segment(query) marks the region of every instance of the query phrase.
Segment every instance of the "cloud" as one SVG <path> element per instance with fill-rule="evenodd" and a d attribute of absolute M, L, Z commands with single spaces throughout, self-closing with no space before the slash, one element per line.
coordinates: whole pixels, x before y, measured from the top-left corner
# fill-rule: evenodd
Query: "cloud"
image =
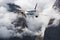
<path fill-rule="evenodd" d="M 18 6 L 19 5 L 26 10 L 29 10 L 34 9 L 34 8 L 36 4 L 37 3 L 38 3 L 37 10 L 39 11 L 43 11 L 45 9 L 50 7 L 54 4 L 55 0 L 18 0 L 15 2 Z"/>
<path fill-rule="evenodd" d="M 0 3 L 0 34 L 1 36 L 0 37 L 7 38 L 11 37 L 12 36 L 17 36 L 22 37 L 22 35 L 28 35 L 26 34 L 31 35 L 40 35 L 41 31 L 43 32 L 46 30 L 43 28 L 46 28 L 51 17 L 52 18 L 56 18 L 54 19 L 59 20 L 60 15 L 59 15 L 57 11 L 55 11 L 52 7 L 55 1 L 56 0 L 38 0 L 40 1 L 34 0 L 36 1 L 32 0 L 16 0 L 18 1 L 14 0 L 1 0 Z M 16 30 L 13 24 L 10 23 L 15 20 L 17 18 L 17 14 L 13 12 L 10 12 L 6 9 L 8 9 L 8 7 L 7 3 L 14 3 L 20 6 L 25 10 L 29 10 L 34 8 L 34 7 L 37 2 L 38 2 L 38 5 L 37 10 L 39 11 L 39 15 L 38 18 L 30 16 L 27 15 L 26 22 L 27 20 L 28 28 L 24 28 L 23 30 L 25 30 L 21 33 L 17 32 L 16 34 Z M 56 23 L 56 22 L 55 21 L 55 23 Z M 43 30 L 44 31 L 42 31 L 42 30 Z"/>

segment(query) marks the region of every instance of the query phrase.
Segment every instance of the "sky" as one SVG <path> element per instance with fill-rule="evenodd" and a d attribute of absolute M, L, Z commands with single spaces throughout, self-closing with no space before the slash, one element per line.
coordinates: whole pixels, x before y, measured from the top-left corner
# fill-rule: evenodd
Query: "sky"
<path fill-rule="evenodd" d="M 52 8 L 55 2 L 55 0 L 1 0 L 0 3 L 0 36 L 1 34 L 0 38 L 8 38 L 12 36 L 14 36 L 23 37 L 21 36 L 25 34 L 26 36 L 28 32 L 29 35 L 40 35 L 42 33 L 43 36 L 44 34 L 45 29 L 48 25 L 48 23 L 51 18 L 55 18 L 56 19 L 53 24 L 57 24 L 57 22 L 60 18 L 58 17 L 60 17 L 59 12 L 55 10 Z M 32 17 L 27 15 L 26 19 L 28 26 L 28 28 L 24 28 L 24 32 L 20 33 L 16 33 L 14 25 L 10 23 L 13 21 L 17 18 L 17 14 L 13 13 L 15 12 L 10 12 L 6 9 L 10 9 L 9 8 L 7 4 L 8 3 L 13 3 L 22 7 L 22 9 L 26 11 L 26 10 L 30 10 L 34 9 L 34 8 L 36 4 L 37 3 L 38 3 L 37 10 L 39 16 L 38 17 L 37 19 L 36 17 L 32 18 Z M 39 31 L 40 29 L 39 28 L 41 27 L 41 31 Z M 7 34 L 8 34 L 8 35 L 7 36 Z"/>

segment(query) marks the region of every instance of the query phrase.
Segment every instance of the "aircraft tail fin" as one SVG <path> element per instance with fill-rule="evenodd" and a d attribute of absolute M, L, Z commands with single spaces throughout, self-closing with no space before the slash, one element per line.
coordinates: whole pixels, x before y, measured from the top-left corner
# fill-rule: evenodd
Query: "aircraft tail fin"
<path fill-rule="evenodd" d="M 37 6 L 37 2 L 34 9 L 36 10 Z"/>

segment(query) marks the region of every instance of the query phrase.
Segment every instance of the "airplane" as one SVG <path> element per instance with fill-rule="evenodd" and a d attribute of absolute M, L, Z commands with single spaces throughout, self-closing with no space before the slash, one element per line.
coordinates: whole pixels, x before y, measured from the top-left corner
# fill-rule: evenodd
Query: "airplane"
<path fill-rule="evenodd" d="M 34 15 L 35 14 L 37 10 L 36 11 L 37 5 L 37 4 L 36 2 L 35 8 L 32 10 L 27 11 L 27 15 Z"/>

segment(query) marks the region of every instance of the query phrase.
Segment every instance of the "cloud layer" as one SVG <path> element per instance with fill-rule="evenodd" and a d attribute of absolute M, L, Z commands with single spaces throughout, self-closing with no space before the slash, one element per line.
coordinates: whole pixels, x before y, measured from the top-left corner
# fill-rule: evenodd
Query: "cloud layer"
<path fill-rule="evenodd" d="M 18 1 L 14 0 L 1 0 L 0 3 L 0 36 L 1 34 L 0 38 L 8 38 L 12 36 L 12 37 L 15 36 L 22 37 L 22 35 L 28 35 L 26 34 L 31 35 L 40 35 L 42 32 L 44 35 L 44 31 L 47 26 L 49 21 L 51 18 L 55 18 L 56 20 L 54 23 L 55 24 L 58 19 L 59 20 L 60 15 L 59 15 L 57 11 L 56 11 L 52 8 L 55 2 L 55 0 L 34 0 L 36 1 L 32 0 L 16 0 Z M 34 8 L 35 4 L 38 3 L 37 11 L 39 11 L 38 15 L 39 14 L 38 18 L 35 17 L 33 19 L 31 16 L 27 15 L 26 22 L 27 20 L 28 28 L 24 28 L 23 30 L 25 30 L 21 33 L 16 33 L 14 25 L 10 23 L 13 21 L 17 18 L 17 14 L 13 12 L 8 12 L 10 11 L 6 10 L 10 8 L 8 7 L 7 3 L 16 3 L 14 4 L 21 6 L 26 12 L 26 10 L 30 10 Z"/>

